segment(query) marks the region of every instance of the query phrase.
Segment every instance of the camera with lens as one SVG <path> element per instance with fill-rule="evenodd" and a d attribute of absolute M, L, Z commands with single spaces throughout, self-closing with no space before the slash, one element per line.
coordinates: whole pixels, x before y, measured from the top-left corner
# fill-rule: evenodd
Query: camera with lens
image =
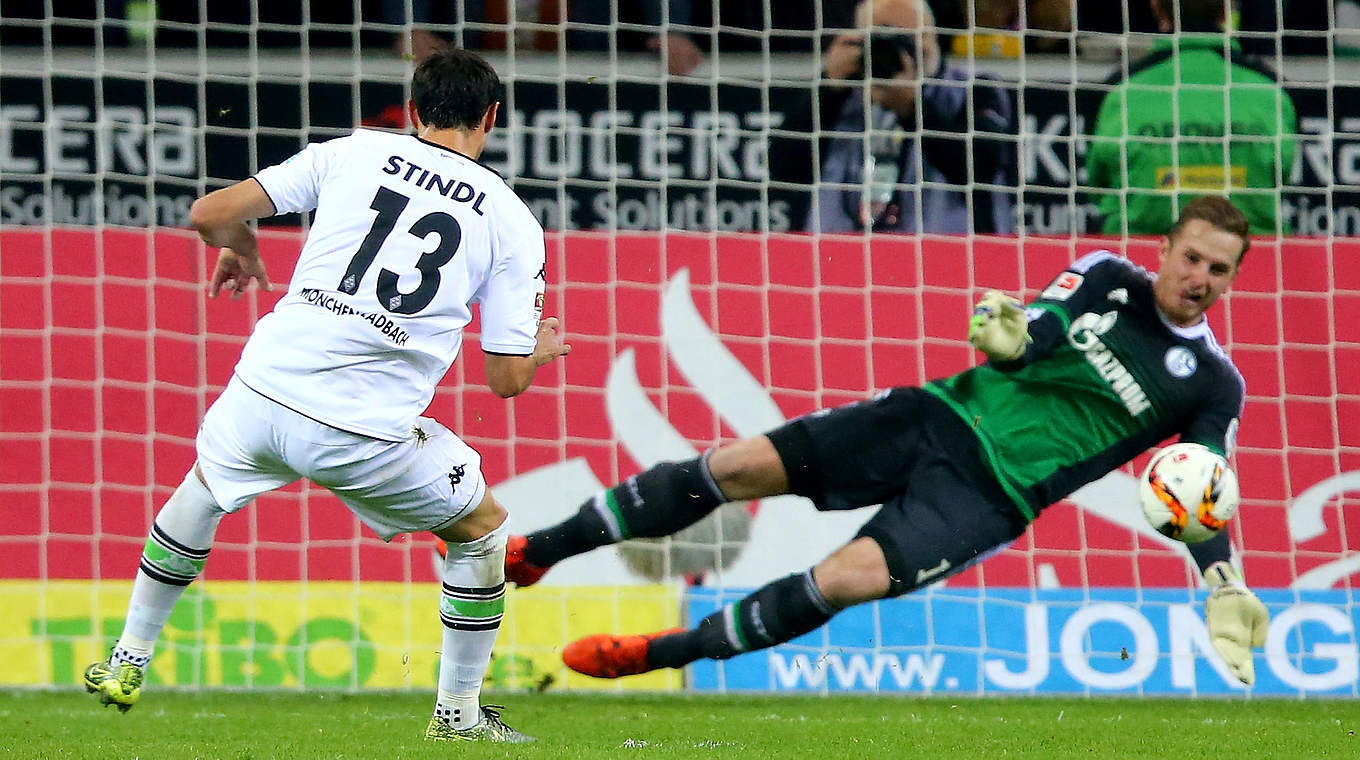
<path fill-rule="evenodd" d="M 915 35 L 908 33 L 879 31 L 871 34 L 864 43 L 859 64 L 859 76 L 879 80 L 892 79 L 905 69 L 903 58 L 908 58 L 913 64 L 918 75 L 925 73 L 918 53 Z"/>

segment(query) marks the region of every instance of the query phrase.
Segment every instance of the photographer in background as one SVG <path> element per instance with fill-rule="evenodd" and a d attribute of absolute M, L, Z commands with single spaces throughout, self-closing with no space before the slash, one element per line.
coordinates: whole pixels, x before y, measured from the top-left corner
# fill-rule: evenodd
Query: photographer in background
<path fill-rule="evenodd" d="M 811 90 L 807 109 L 788 112 L 780 131 L 798 133 L 771 140 L 770 171 L 776 194 L 790 203 L 793 219 L 806 219 L 806 231 L 826 233 L 873 231 L 945 233 L 1006 233 L 1014 230 L 1014 192 L 1017 148 L 1015 107 L 1012 92 L 946 65 L 934 29 L 934 16 L 923 0 L 864 0 L 856 7 L 856 26 L 873 32 L 838 34 L 824 54 L 824 83 Z"/>

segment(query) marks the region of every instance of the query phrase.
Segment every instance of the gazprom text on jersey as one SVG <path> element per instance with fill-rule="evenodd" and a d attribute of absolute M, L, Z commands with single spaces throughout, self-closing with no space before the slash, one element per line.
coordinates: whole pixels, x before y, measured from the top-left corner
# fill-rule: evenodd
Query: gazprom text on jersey
<path fill-rule="evenodd" d="M 402 180 L 460 203 L 472 203 L 471 209 L 479 215 L 485 215 L 480 207 L 486 196 L 484 192 L 479 191 L 465 181 L 451 179 L 446 182 L 440 175 L 408 161 L 397 155 L 391 155 L 387 160 L 387 165 L 382 171 L 387 174 L 397 176 Z M 404 164 L 406 173 L 401 174 Z"/>
<path fill-rule="evenodd" d="M 313 288 L 303 288 L 299 294 L 306 302 L 342 316 L 352 314 L 367 321 L 398 346 L 404 346 L 409 337 L 408 332 L 401 328 L 390 318 L 384 315 L 365 312 L 353 308 L 336 297 Z"/>
<path fill-rule="evenodd" d="M 1072 346 L 1083 353 L 1087 361 L 1107 383 L 1125 406 L 1131 416 L 1136 416 L 1152 407 L 1140 385 L 1132 374 L 1099 337 L 1110 331 L 1117 320 L 1118 312 L 1110 311 L 1102 315 L 1086 312 L 1071 323 L 1067 337 Z"/>

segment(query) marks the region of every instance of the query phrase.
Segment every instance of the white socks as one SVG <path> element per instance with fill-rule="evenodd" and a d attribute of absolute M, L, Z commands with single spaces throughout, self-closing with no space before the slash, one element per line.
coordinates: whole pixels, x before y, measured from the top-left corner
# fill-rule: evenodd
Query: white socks
<path fill-rule="evenodd" d="M 449 543 L 442 581 L 440 616 L 444 627 L 435 714 L 456 729 L 470 728 L 480 721 L 479 694 L 502 618 L 504 603 L 504 568 L 507 528 L 503 525 L 478 540 L 462 544 Z"/>
<path fill-rule="evenodd" d="M 220 520 L 225 514 L 192 469 L 157 515 L 147 539 L 134 583 L 123 633 L 110 658 L 113 665 L 124 661 L 145 668 L 153 653 L 154 645 L 183 591 L 202 572 Z"/>

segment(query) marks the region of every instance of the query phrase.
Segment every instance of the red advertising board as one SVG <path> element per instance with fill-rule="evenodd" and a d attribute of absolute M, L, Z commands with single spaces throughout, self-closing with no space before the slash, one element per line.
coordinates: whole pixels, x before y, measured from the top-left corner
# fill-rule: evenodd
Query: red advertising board
<path fill-rule="evenodd" d="M 1095 247 L 1123 248 L 1114 240 L 917 237 L 823 238 L 796 236 L 565 233 L 549 237 L 547 314 L 560 316 L 574 351 L 566 361 L 543 368 L 533 390 L 509 402 L 485 390 L 475 336 L 440 388 L 430 412 L 481 451 L 489 484 L 570 458 L 581 458 L 600 481 L 608 484 L 639 469 L 611 428 L 606 391 L 611 369 L 630 348 L 638 383 L 668 424 L 700 450 L 738 433 L 676 366 L 665 301 L 668 288 L 688 280 L 683 297 L 786 418 L 960 370 L 977 359 L 963 339 L 971 303 L 989 287 L 1033 296 L 1070 261 Z M 193 463 L 193 436 L 203 411 L 226 382 L 252 324 L 283 292 L 207 301 L 203 287 L 211 255 L 185 231 L 8 229 L 0 234 L 0 494 L 0 578 L 125 578 L 131 574 L 154 511 Z M 1248 253 L 1233 293 L 1211 318 L 1248 383 L 1236 462 L 1245 500 L 1233 533 L 1254 586 L 1288 586 L 1307 573 L 1347 583 L 1346 557 L 1360 545 L 1360 512 L 1341 494 L 1360 465 L 1360 377 L 1344 370 L 1360 356 L 1360 242 L 1304 238 L 1258 244 Z M 223 522 L 207 576 L 226 579 L 409 579 L 430 577 L 429 564 L 411 550 L 428 539 L 404 537 L 387 546 L 362 529 L 327 493 L 296 485 Z M 1050 571 L 1066 586 L 1185 585 L 1184 562 L 1165 546 L 1072 503 L 1052 507 L 1019 542 L 984 566 L 950 580 L 950 584 L 1039 585 Z M 302 234 L 269 232 L 261 246 L 274 282 L 286 284 Z M 1157 240 L 1127 245 L 1128 256 L 1155 267 Z"/>

